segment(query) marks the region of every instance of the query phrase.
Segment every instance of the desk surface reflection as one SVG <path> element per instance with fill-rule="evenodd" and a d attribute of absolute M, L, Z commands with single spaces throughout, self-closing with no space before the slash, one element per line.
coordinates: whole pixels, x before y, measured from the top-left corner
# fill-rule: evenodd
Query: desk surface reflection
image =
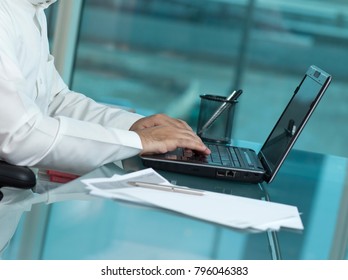
<path fill-rule="evenodd" d="M 89 196 L 81 182 L 76 180 L 64 185 L 39 184 L 35 192 L 10 189 L 2 189 L 4 197 L 0 203 L 0 247 L 3 259 L 166 259 L 347 259 L 348 221 L 348 204 L 347 159 L 344 158 L 293 150 L 273 183 L 260 185 L 242 184 L 159 171 L 163 176 L 179 185 L 202 188 L 214 186 L 228 190 L 233 194 L 260 199 L 264 199 L 297 206 L 302 215 L 304 231 L 300 232 L 288 231 L 255 233 L 239 231 L 154 208 L 116 201 L 106 200 Z M 124 162 L 124 171 L 112 163 L 83 176 L 82 178 L 105 177 L 137 170 L 142 167 L 137 157 Z"/>

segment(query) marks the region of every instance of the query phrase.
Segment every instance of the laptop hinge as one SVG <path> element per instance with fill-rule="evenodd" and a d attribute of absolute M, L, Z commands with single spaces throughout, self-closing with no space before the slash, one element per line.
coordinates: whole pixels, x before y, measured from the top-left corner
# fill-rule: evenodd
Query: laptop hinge
<path fill-rule="evenodd" d="M 268 182 L 272 175 L 272 170 L 270 166 L 265 158 L 262 153 L 263 152 L 259 152 L 258 157 L 265 171 L 264 178 L 266 182 Z"/>

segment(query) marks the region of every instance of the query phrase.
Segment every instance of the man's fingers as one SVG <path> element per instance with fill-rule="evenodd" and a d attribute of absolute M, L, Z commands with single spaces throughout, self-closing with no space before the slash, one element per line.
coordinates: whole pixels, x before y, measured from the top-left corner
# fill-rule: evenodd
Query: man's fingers
<path fill-rule="evenodd" d="M 143 145 L 143 153 L 163 153 L 174 150 L 177 148 L 185 148 L 195 150 L 203 153 L 204 154 L 209 154 L 210 152 L 208 148 L 204 144 L 198 136 L 191 130 L 181 128 L 177 128 L 170 126 L 157 126 L 159 127 L 154 127 L 137 131 L 136 131 L 140 137 Z"/>

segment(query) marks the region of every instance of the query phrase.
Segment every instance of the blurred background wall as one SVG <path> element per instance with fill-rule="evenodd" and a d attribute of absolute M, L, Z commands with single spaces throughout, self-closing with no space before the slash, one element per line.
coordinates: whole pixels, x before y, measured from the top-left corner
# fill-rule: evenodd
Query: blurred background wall
<path fill-rule="evenodd" d="M 233 132 L 233 138 L 263 143 L 309 65 L 314 64 L 333 75 L 333 82 L 295 146 L 299 149 L 344 156 L 348 156 L 346 123 L 348 119 L 347 98 L 348 73 L 346 66 L 348 62 L 348 2 L 343 0 L 326 1 L 322 0 L 84 0 L 81 13 L 81 20 L 71 84 L 72 89 L 84 93 L 98 101 L 130 107 L 145 115 L 162 112 L 184 119 L 195 128 L 199 109 L 199 95 L 210 93 L 228 95 L 233 89 L 242 88 L 244 92 L 238 105 Z M 55 8 L 59 5 L 53 5 L 47 12 L 50 20 L 51 34 L 54 33 Z"/>

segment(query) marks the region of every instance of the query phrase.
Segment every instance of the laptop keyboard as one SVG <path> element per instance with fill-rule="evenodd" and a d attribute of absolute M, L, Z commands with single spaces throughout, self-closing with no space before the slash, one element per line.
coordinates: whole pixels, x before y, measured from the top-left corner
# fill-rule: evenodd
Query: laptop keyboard
<path fill-rule="evenodd" d="M 211 154 L 208 157 L 210 162 L 216 164 L 224 166 L 232 166 L 239 167 L 241 166 L 236 153 L 235 149 L 232 147 L 222 146 L 218 145 L 208 144 L 208 148 L 211 150 Z"/>
<path fill-rule="evenodd" d="M 241 167 L 241 165 L 235 150 L 233 147 L 222 146 L 218 145 L 211 144 L 207 144 L 208 148 L 211 150 L 211 154 L 207 156 L 200 154 L 195 153 L 191 150 L 183 150 L 183 153 L 182 158 L 189 161 L 194 162 L 201 162 L 208 163 L 216 165 L 236 167 Z"/>

